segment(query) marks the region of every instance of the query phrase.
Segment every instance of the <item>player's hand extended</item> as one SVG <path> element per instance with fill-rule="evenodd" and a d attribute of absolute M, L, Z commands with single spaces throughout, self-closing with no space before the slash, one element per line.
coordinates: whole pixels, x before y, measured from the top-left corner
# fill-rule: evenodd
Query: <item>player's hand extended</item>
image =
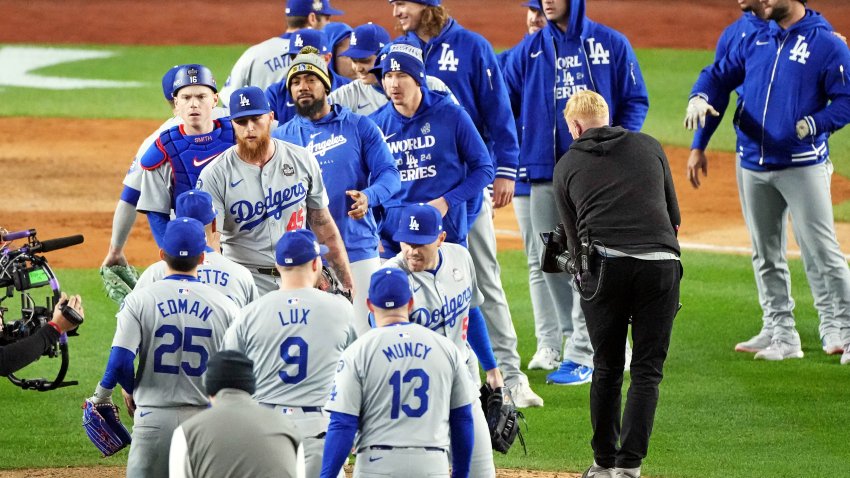
<path fill-rule="evenodd" d="M 695 130 L 699 127 L 704 127 L 706 115 L 719 116 L 719 113 L 706 100 L 699 96 L 695 96 L 690 99 L 688 104 L 684 121 L 685 128 L 689 130 Z"/>
<path fill-rule="evenodd" d="M 438 209 L 442 217 L 445 217 L 448 211 L 449 207 L 447 201 L 442 197 L 438 198 L 428 202 L 428 204 Z"/>
<path fill-rule="evenodd" d="M 811 117 L 807 116 L 796 123 L 795 128 L 798 139 L 802 140 L 807 137 L 812 133 L 811 128 L 809 124 Z"/>
<path fill-rule="evenodd" d="M 486 376 L 486 382 L 492 389 L 496 389 L 504 386 L 504 381 L 500 369 L 497 367 L 492 369 L 485 372 Z"/>
<path fill-rule="evenodd" d="M 354 190 L 345 191 L 347 196 L 351 197 L 354 202 L 351 207 L 351 209 L 348 213 L 349 217 L 356 219 L 363 219 L 366 215 L 368 211 L 368 199 L 367 195 L 360 191 Z"/>
<path fill-rule="evenodd" d="M 513 199 L 515 188 L 515 181 L 504 178 L 496 178 L 493 183 L 493 204 L 494 208 L 500 208 L 509 205 Z"/>
<path fill-rule="evenodd" d="M 127 411 L 131 417 L 134 416 L 135 408 L 136 410 L 136 405 L 134 401 L 133 395 L 128 393 L 122 389 L 121 391 L 124 399 L 125 406 L 127 407 Z"/>
<path fill-rule="evenodd" d="M 704 150 L 698 149 L 691 149 L 687 165 L 687 172 L 688 178 L 693 188 L 697 189 L 701 186 L 700 175 L 700 171 L 702 171 L 703 176 L 707 177 L 707 164 L 708 162 Z"/>

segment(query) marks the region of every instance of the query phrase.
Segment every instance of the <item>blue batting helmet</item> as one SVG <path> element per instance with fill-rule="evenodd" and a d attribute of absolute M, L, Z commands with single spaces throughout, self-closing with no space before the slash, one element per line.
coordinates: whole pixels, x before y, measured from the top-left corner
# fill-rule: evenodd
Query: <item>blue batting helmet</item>
<path fill-rule="evenodd" d="M 179 89 L 188 86 L 198 85 L 207 86 L 217 93 L 218 91 L 216 81 L 211 71 L 205 66 L 198 64 L 188 64 L 181 66 L 175 74 L 172 89 L 172 96 L 175 97 Z"/>

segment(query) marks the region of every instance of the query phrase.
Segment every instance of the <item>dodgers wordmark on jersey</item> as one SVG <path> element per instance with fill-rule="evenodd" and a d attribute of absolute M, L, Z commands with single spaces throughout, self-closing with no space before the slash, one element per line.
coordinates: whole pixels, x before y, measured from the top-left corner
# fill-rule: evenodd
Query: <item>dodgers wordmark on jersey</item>
<path fill-rule="evenodd" d="M 226 151 L 202 171 L 196 187 L 212 194 L 214 208 L 218 211 L 217 223 L 222 236 L 222 248 L 224 256 L 248 267 L 275 267 L 274 247 L 285 231 L 304 228 L 306 223 L 307 208 L 320 209 L 328 207 L 328 200 L 318 163 L 313 155 L 301 147 L 272 138 L 275 148 L 273 156 L 262 168 L 245 163 L 238 157 L 235 147 Z"/>
<path fill-rule="evenodd" d="M 259 297 L 257 287 L 249 270 L 242 266 L 228 259 L 208 247 L 205 253 L 205 258 L 202 264 L 197 268 L 197 276 L 200 281 L 211 286 L 230 298 L 240 309 Z M 167 265 L 163 260 L 149 266 L 139 278 L 136 285 L 137 288 L 145 287 L 167 276 Z"/>
<path fill-rule="evenodd" d="M 449 425 L 449 410 L 470 404 L 477 391 L 469 379 L 465 361 L 450 340 L 416 324 L 404 323 L 371 330 L 346 349 L 337 367 L 333 390 L 325 406 L 326 410 L 360 416 L 358 452 L 375 445 L 390 445 L 396 447 L 436 447 L 448 450 L 450 442 Z"/>

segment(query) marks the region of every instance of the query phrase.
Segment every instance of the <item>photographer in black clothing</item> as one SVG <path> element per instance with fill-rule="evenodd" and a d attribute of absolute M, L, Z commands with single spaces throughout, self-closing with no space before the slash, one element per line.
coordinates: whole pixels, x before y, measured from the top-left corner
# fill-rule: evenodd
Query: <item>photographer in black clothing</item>
<path fill-rule="evenodd" d="M 578 270 L 576 275 L 582 291 L 581 306 L 586 315 L 588 332 L 595 352 L 590 401 L 593 438 L 594 463 L 584 476 L 628 478 L 639 477 L 642 460 L 646 455 L 658 398 L 658 389 L 671 335 L 672 324 L 679 302 L 679 287 L 682 271 L 679 259 L 680 250 L 676 235 L 680 221 L 678 204 L 667 159 L 659 143 L 648 135 L 610 126 L 608 107 L 603 97 L 593 91 L 582 91 L 569 98 L 564 114 L 574 142 L 554 168 L 555 197 L 566 234 L 568 246 Z M 632 327 L 633 355 L 631 365 L 631 382 L 621 423 L 621 391 L 624 367 L 624 350 L 630 320 Z"/>
<path fill-rule="evenodd" d="M 54 308 L 52 318 L 48 323 L 30 336 L 6 346 L 0 347 L 0 376 L 6 376 L 13 373 L 40 358 L 48 349 L 56 344 L 62 333 L 74 330 L 77 326 L 66 318 L 61 309 L 63 304 L 76 311 L 81 318 L 85 315 L 80 295 L 67 296 L 63 293 L 61 299 Z M 3 328 L 2 319 L 0 315 L 0 328 Z"/>

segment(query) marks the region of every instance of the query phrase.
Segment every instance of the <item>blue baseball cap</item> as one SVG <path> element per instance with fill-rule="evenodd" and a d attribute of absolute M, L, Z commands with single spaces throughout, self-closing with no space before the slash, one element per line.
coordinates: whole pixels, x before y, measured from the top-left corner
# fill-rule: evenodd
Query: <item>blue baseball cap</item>
<path fill-rule="evenodd" d="M 339 55 L 357 59 L 362 58 L 367 58 L 373 55 L 377 55 L 382 48 L 390 42 L 390 35 L 383 27 L 370 23 L 372 22 L 356 27 L 350 35 L 350 47 Z"/>
<path fill-rule="evenodd" d="M 189 190 L 178 195 L 175 201 L 175 214 L 179 217 L 187 217 L 195 219 L 205 225 L 210 224 L 216 216 L 216 211 L 213 205 L 211 195 L 205 191 L 199 190 Z"/>
<path fill-rule="evenodd" d="M 440 6 L 441 4 L 441 0 L 408 0 L 414 3 L 417 3 L 429 6 Z M 392 3 L 399 0 L 389 0 L 389 3 Z"/>
<path fill-rule="evenodd" d="M 276 263 L 281 266 L 297 266 L 308 262 L 328 252 L 328 248 L 320 244 L 313 232 L 307 229 L 300 229 L 287 232 L 281 237 L 276 246 Z"/>
<path fill-rule="evenodd" d="M 531 8 L 533 8 L 537 10 L 541 10 L 542 9 L 540 0 L 530 0 L 525 2 L 520 6 Z"/>
<path fill-rule="evenodd" d="M 305 17 L 312 13 L 331 16 L 336 15 L 343 15 L 344 12 L 331 7 L 329 0 L 287 0 L 286 9 L 286 16 Z"/>
<path fill-rule="evenodd" d="M 343 22 L 329 22 L 321 31 L 325 33 L 329 40 L 330 49 L 336 48 L 337 44 L 343 40 L 349 37 L 353 30 L 351 26 Z"/>
<path fill-rule="evenodd" d="M 328 36 L 322 31 L 311 29 L 302 29 L 290 34 L 289 39 L 289 48 L 282 53 L 293 55 L 300 53 L 301 49 L 306 46 L 312 46 L 318 50 L 322 55 L 330 52 Z"/>
<path fill-rule="evenodd" d="M 165 72 L 162 78 L 161 83 L 163 94 L 166 100 L 172 100 L 173 98 L 172 94 L 175 75 L 182 65 L 175 65 Z"/>
<path fill-rule="evenodd" d="M 368 298 L 372 304 L 376 307 L 384 309 L 393 309 L 401 307 L 408 304 L 412 296 L 408 276 L 403 270 L 396 268 L 379 269 L 371 275 L 368 293 Z"/>
<path fill-rule="evenodd" d="M 381 73 L 384 77 L 387 73 L 394 72 L 403 72 L 411 76 L 422 86 L 425 82 L 425 67 L 423 61 L 422 49 L 412 44 L 400 41 L 390 45 L 387 55 L 383 59 L 381 65 Z"/>
<path fill-rule="evenodd" d="M 185 65 L 180 65 L 174 74 L 172 88 L 172 97 L 176 97 L 178 91 L 183 87 L 200 85 L 210 87 L 216 94 L 218 91 L 216 81 L 210 69 L 200 64 L 187 64 Z"/>
<path fill-rule="evenodd" d="M 229 106 L 231 119 L 237 119 L 248 116 L 256 116 L 266 114 L 271 111 L 269 104 L 262 89 L 254 86 L 248 86 L 236 90 L 231 94 Z"/>
<path fill-rule="evenodd" d="M 410 244 L 430 244 L 436 241 L 439 236 L 443 231 L 441 213 L 434 207 L 427 204 L 420 203 L 405 207 L 402 211 L 397 230 L 393 235 L 393 240 Z"/>
<path fill-rule="evenodd" d="M 198 220 L 188 217 L 179 217 L 167 223 L 165 233 L 163 239 L 162 249 L 169 255 L 173 257 L 196 257 L 202 254 L 206 247 L 206 238 L 203 225 Z"/>

